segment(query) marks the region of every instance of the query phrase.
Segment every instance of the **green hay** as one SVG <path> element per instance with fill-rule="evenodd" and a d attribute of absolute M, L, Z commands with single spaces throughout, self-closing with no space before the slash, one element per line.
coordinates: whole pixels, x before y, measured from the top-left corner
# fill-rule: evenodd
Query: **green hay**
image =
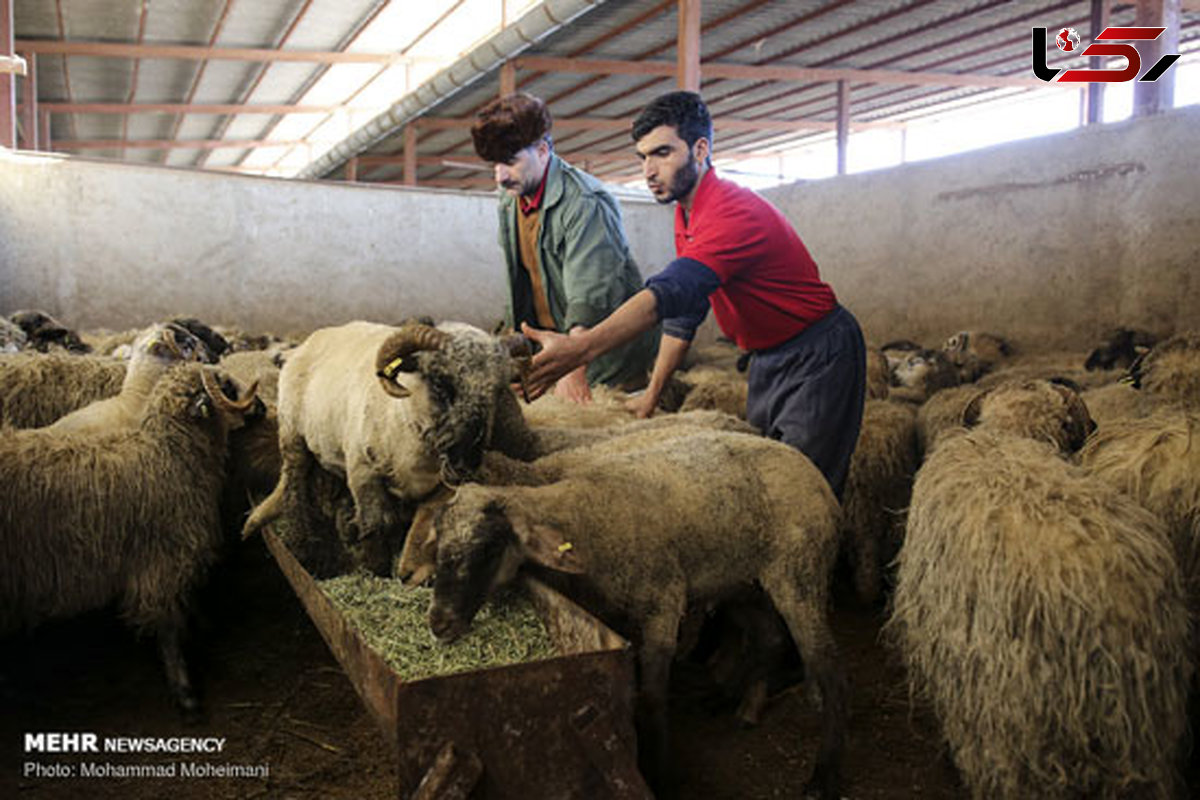
<path fill-rule="evenodd" d="M 362 637 L 405 681 L 540 660 L 557 655 L 552 640 L 527 597 L 517 592 L 507 592 L 492 598 L 477 614 L 469 631 L 451 644 L 438 643 L 429 628 L 427 616 L 433 589 L 421 587 L 406 587 L 398 580 L 356 573 L 318 582 L 319 586 Z"/>

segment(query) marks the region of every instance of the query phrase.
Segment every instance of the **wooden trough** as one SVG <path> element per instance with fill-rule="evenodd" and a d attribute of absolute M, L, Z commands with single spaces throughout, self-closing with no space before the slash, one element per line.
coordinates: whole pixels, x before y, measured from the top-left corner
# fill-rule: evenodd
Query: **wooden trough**
<path fill-rule="evenodd" d="M 572 602 L 538 581 L 526 579 L 526 590 L 560 654 L 553 658 L 405 682 L 360 636 L 317 585 L 314 579 L 272 531 L 263 531 L 268 548 L 373 717 L 396 747 L 399 767 L 399 797 L 410 800 L 474 798 L 593 800 L 652 797 L 636 767 L 636 742 L 633 724 L 634 670 L 630 644 Z"/>

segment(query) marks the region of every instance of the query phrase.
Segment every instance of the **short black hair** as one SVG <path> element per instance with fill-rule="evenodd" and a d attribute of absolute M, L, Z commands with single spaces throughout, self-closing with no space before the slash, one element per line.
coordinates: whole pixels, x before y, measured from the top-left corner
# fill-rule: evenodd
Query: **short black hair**
<path fill-rule="evenodd" d="M 541 99 L 525 93 L 516 93 L 492 101 L 479 111 L 471 129 L 474 147 L 478 155 L 485 161 L 495 163 L 508 162 L 521 150 L 543 139 L 552 146 L 550 136 L 552 117 L 546 105 Z"/>
<path fill-rule="evenodd" d="M 710 155 L 713 148 L 713 130 L 711 116 L 705 104 L 698 93 L 687 91 L 674 91 L 658 97 L 645 107 L 635 120 L 632 127 L 632 138 L 636 143 L 655 128 L 665 125 L 675 129 L 678 136 L 686 142 L 690 149 L 701 137 L 708 141 Z"/>

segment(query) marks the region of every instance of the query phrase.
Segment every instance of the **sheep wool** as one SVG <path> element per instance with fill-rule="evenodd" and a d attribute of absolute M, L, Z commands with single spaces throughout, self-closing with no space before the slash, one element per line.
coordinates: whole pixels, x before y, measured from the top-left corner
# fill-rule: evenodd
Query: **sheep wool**
<path fill-rule="evenodd" d="M 1174 797 L 1181 784 L 1176 769 L 1186 728 L 1185 707 L 1192 666 L 1188 646 L 1188 617 L 1180 573 L 1161 522 L 1127 498 L 1058 457 L 1053 445 L 979 430 L 946 436 L 917 475 L 899 567 L 893 614 L 886 629 L 908 664 L 911 690 L 931 700 L 955 760 L 974 798 Z"/>

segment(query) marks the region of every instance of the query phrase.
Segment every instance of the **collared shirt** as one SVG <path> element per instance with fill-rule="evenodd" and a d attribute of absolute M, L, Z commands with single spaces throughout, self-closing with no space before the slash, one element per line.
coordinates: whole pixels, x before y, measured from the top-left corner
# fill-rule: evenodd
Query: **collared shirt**
<path fill-rule="evenodd" d="M 524 215 L 528 215 L 540 209 L 544 196 L 549 172 L 550 162 L 548 158 L 538 189 L 535 194 L 529 198 L 522 196 L 518 198 L 518 205 L 521 211 Z"/>
<path fill-rule="evenodd" d="M 705 297 L 710 304 L 719 327 L 744 350 L 759 350 L 773 347 L 791 338 L 830 312 L 838 303 L 831 287 L 820 279 L 818 267 L 786 217 L 770 203 L 752 191 L 717 176 L 711 167 L 700 180 L 689 215 L 677 205 L 675 223 L 676 260 L 645 283 L 657 297 L 665 332 L 689 340 L 705 314 Z"/>

